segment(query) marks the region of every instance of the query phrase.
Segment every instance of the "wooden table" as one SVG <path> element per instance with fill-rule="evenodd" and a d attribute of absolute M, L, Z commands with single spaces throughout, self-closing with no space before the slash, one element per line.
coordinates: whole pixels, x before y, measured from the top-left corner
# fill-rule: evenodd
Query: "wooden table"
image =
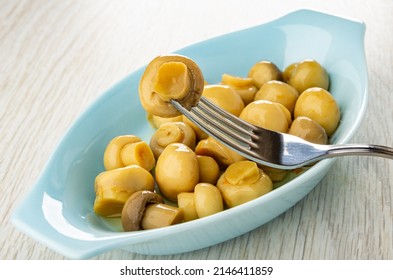
<path fill-rule="evenodd" d="M 0 5 L 0 206 L 0 259 L 63 259 L 64 257 L 16 230 L 10 222 L 10 216 L 17 203 L 34 184 L 48 159 L 67 129 L 88 106 L 109 87 L 159 54 L 166 53 L 207 38 L 263 23 L 297 9 L 305 7 L 364 21 L 367 27 L 365 41 L 369 73 L 369 102 L 366 117 L 353 141 L 377 143 L 392 146 L 393 108 L 393 2 L 389 0 L 357 1 L 309 1 L 206 1 L 119 1 L 89 0 L 85 1 L 1 0 Z M 271 222 L 237 238 L 209 248 L 182 254 L 166 256 L 147 256 L 116 250 L 98 256 L 94 259 L 393 259 L 393 161 L 377 158 L 351 158 L 340 159 L 317 187 L 297 205 Z"/>

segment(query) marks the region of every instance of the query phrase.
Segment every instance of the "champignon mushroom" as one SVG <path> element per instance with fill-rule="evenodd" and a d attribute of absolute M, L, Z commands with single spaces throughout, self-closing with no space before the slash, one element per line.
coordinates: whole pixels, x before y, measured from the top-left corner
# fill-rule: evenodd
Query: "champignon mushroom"
<path fill-rule="evenodd" d="M 229 148 L 220 142 L 214 139 L 214 138 L 210 136 L 205 139 L 200 141 L 195 148 L 195 153 L 198 155 L 209 156 L 213 158 L 217 163 L 219 165 L 220 169 L 224 169 L 234 162 L 240 161 L 245 159 L 244 157 L 235 151 Z"/>
<path fill-rule="evenodd" d="M 220 169 L 218 164 L 213 157 L 200 155 L 197 155 L 197 157 L 199 168 L 199 182 L 208 183 L 215 185 L 220 175 Z"/>
<path fill-rule="evenodd" d="M 306 59 L 298 63 L 294 66 L 289 66 L 293 68 L 293 69 L 288 70 L 291 74 L 287 82 L 297 90 L 300 94 L 304 91 L 309 88 L 315 87 L 319 87 L 328 90 L 329 88 L 329 76 L 326 70 L 321 64 L 314 60 L 310 59 Z"/>
<path fill-rule="evenodd" d="M 125 166 L 122 160 L 121 155 L 123 148 L 127 145 L 135 143 L 142 141 L 140 138 L 134 135 L 119 135 L 111 140 L 108 144 L 105 150 L 103 159 L 104 163 L 104 166 L 106 170 L 111 170 L 123 167 Z"/>
<path fill-rule="evenodd" d="M 227 85 L 220 85 L 217 84 L 205 86 L 203 93 L 203 96 L 210 101 L 226 111 L 236 116 L 238 116 L 244 108 L 244 103 L 242 99 L 239 95 L 234 88 Z"/>
<path fill-rule="evenodd" d="M 254 82 L 254 83 L 258 89 L 265 83 L 271 80 L 282 80 L 282 74 L 278 67 L 272 62 L 266 60 L 262 60 L 253 65 L 250 70 L 248 74 L 248 77 L 252 78 Z"/>
<path fill-rule="evenodd" d="M 138 165 L 145 169 L 149 171 L 152 170 L 155 165 L 155 159 L 152 151 L 147 143 L 143 141 L 138 137 L 134 135 L 121 135 L 112 139 L 108 144 L 105 150 L 103 160 L 105 169 L 109 171 L 119 168 L 125 167 L 131 165 Z"/>
<path fill-rule="evenodd" d="M 296 102 L 299 95 L 296 89 L 288 84 L 281 81 L 272 80 L 265 83 L 258 91 L 255 95 L 254 100 L 267 100 L 273 102 L 279 103 L 286 107 L 291 114 L 293 114 L 294 107 Z"/>
<path fill-rule="evenodd" d="M 196 105 L 201 97 L 204 86 L 204 80 L 203 75 L 199 67 L 194 61 L 187 57 L 179 55 L 164 55 L 157 57 L 150 62 L 142 76 L 139 86 L 139 98 L 144 109 L 151 114 L 162 117 L 174 117 L 180 115 L 180 112 L 170 104 L 170 99 L 175 99 L 185 107 L 190 108 Z"/>
<path fill-rule="evenodd" d="M 265 100 L 257 100 L 250 103 L 244 108 L 239 117 L 244 120 L 256 125 L 270 130 L 286 133 L 288 130 L 291 123 L 291 115 L 287 108 L 279 103 L 269 101 Z"/>
<path fill-rule="evenodd" d="M 299 116 L 293 122 L 290 128 L 288 133 L 299 137 L 307 141 L 317 144 L 327 144 L 328 142 L 328 138 L 326 133 L 322 126 L 320 125 L 315 121 L 307 117 Z"/>
<path fill-rule="evenodd" d="M 102 172 L 95 178 L 95 188 L 96 196 L 94 204 L 94 211 L 99 215 L 107 217 L 111 217 L 120 216 L 123 207 L 129 196 L 138 191 L 145 190 L 154 190 L 154 179 L 150 172 L 140 166 L 134 165 L 120 168 Z"/>
<path fill-rule="evenodd" d="M 123 208 L 122 213 L 122 226 L 125 231 L 135 231 L 143 229 L 150 229 L 168 226 L 171 225 L 176 224 L 183 221 L 183 214 L 180 208 L 165 204 L 161 196 L 151 191 L 139 191 L 130 196 Z"/>
<path fill-rule="evenodd" d="M 161 194 L 167 199 L 175 202 L 177 199 L 177 195 L 182 192 L 188 192 L 193 191 L 194 187 L 199 181 L 199 169 L 197 157 L 194 151 L 186 145 L 181 143 L 172 143 L 167 146 L 161 154 L 157 161 L 157 164 L 155 170 L 155 174 L 156 182 Z"/>
<path fill-rule="evenodd" d="M 338 103 L 330 92 L 322 88 L 314 87 L 306 90 L 300 95 L 296 103 L 294 111 L 294 117 L 304 116 L 309 118 L 315 121 L 325 129 L 327 136 L 330 136 L 334 133 L 338 126 L 341 118 L 340 109 Z"/>
<path fill-rule="evenodd" d="M 257 88 L 254 84 L 254 82 L 252 78 L 246 77 L 240 77 L 227 74 L 223 74 L 222 77 L 221 84 L 230 86 L 236 90 L 236 91 L 242 99 L 242 100 L 245 106 L 246 105 L 253 101 L 256 93 L 257 92 Z"/>
<path fill-rule="evenodd" d="M 182 143 L 186 145 L 192 149 L 194 149 L 196 144 L 196 136 L 194 131 L 192 127 L 188 125 L 183 122 L 168 122 L 170 123 L 165 123 L 160 126 L 155 132 L 152 136 L 150 140 L 150 147 L 156 159 L 158 159 L 161 154 L 168 145 L 174 143 Z"/>
<path fill-rule="evenodd" d="M 195 186 L 194 193 L 194 203 L 197 214 L 199 218 L 209 216 L 224 210 L 223 199 L 220 190 L 214 185 L 207 183 L 199 183 Z"/>
<path fill-rule="evenodd" d="M 269 192 L 273 189 L 273 184 L 270 178 L 259 168 L 255 162 L 246 160 L 237 162 L 229 166 L 217 182 L 217 186 L 221 193 L 224 201 L 227 207 L 231 208 L 252 200 Z"/>
<path fill-rule="evenodd" d="M 124 205 L 122 212 L 122 225 L 125 231 L 136 231 L 141 229 L 141 221 L 143 217 L 145 210 L 147 204 L 158 203 L 163 203 L 162 197 L 155 193 L 151 191 L 138 191 L 129 197 Z"/>

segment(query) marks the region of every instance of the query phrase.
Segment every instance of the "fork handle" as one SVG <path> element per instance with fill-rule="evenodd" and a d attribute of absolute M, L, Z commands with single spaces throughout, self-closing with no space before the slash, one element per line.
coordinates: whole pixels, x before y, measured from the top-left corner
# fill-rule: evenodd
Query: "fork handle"
<path fill-rule="evenodd" d="M 326 157 L 335 157 L 349 155 L 355 155 L 374 156 L 387 158 L 389 159 L 393 159 L 393 148 L 385 146 L 380 145 L 366 144 L 340 144 L 338 145 L 329 145 L 326 153 Z"/>

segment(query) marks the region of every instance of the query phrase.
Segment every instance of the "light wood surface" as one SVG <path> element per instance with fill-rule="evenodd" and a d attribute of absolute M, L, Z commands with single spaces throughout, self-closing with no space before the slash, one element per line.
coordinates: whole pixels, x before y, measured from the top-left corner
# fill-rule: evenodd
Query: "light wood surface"
<path fill-rule="evenodd" d="M 367 25 L 365 42 L 369 73 L 369 102 L 365 119 L 353 142 L 367 142 L 392 146 L 393 116 L 393 2 L 389 0 L 361 1 L 206 1 L 116 1 L 94 0 L 79 1 L 59 0 L 48 1 L 42 0 L 1 0 L 0 6 L 0 259 L 63 259 L 64 257 L 16 230 L 10 222 L 10 216 L 15 206 L 37 180 L 49 157 L 67 130 L 81 113 L 109 87 L 156 56 L 211 37 L 263 23 L 299 8 L 310 8 L 364 21 Z M 379 158 L 341 158 L 317 187 L 293 208 L 267 224 L 239 237 L 206 249 L 171 256 L 146 256 L 127 252 L 120 249 L 99 255 L 94 259 L 393 259 L 393 161 Z"/>

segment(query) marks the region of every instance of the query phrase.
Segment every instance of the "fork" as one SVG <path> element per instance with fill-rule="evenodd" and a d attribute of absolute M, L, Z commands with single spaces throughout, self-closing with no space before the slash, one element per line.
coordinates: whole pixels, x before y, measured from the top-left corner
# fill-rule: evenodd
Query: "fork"
<path fill-rule="evenodd" d="M 201 97 L 197 105 L 188 109 L 184 107 L 176 100 L 170 100 L 171 104 L 179 111 L 197 125 L 204 131 L 211 136 L 248 159 L 267 166 L 283 169 L 293 169 L 307 165 L 323 159 L 342 156 L 359 155 L 375 156 L 393 159 L 393 148 L 385 146 L 369 144 L 344 144 L 326 145 L 314 144 L 292 135 L 273 131 L 262 128 L 245 121 L 233 115 L 222 109 L 204 97 Z"/>

